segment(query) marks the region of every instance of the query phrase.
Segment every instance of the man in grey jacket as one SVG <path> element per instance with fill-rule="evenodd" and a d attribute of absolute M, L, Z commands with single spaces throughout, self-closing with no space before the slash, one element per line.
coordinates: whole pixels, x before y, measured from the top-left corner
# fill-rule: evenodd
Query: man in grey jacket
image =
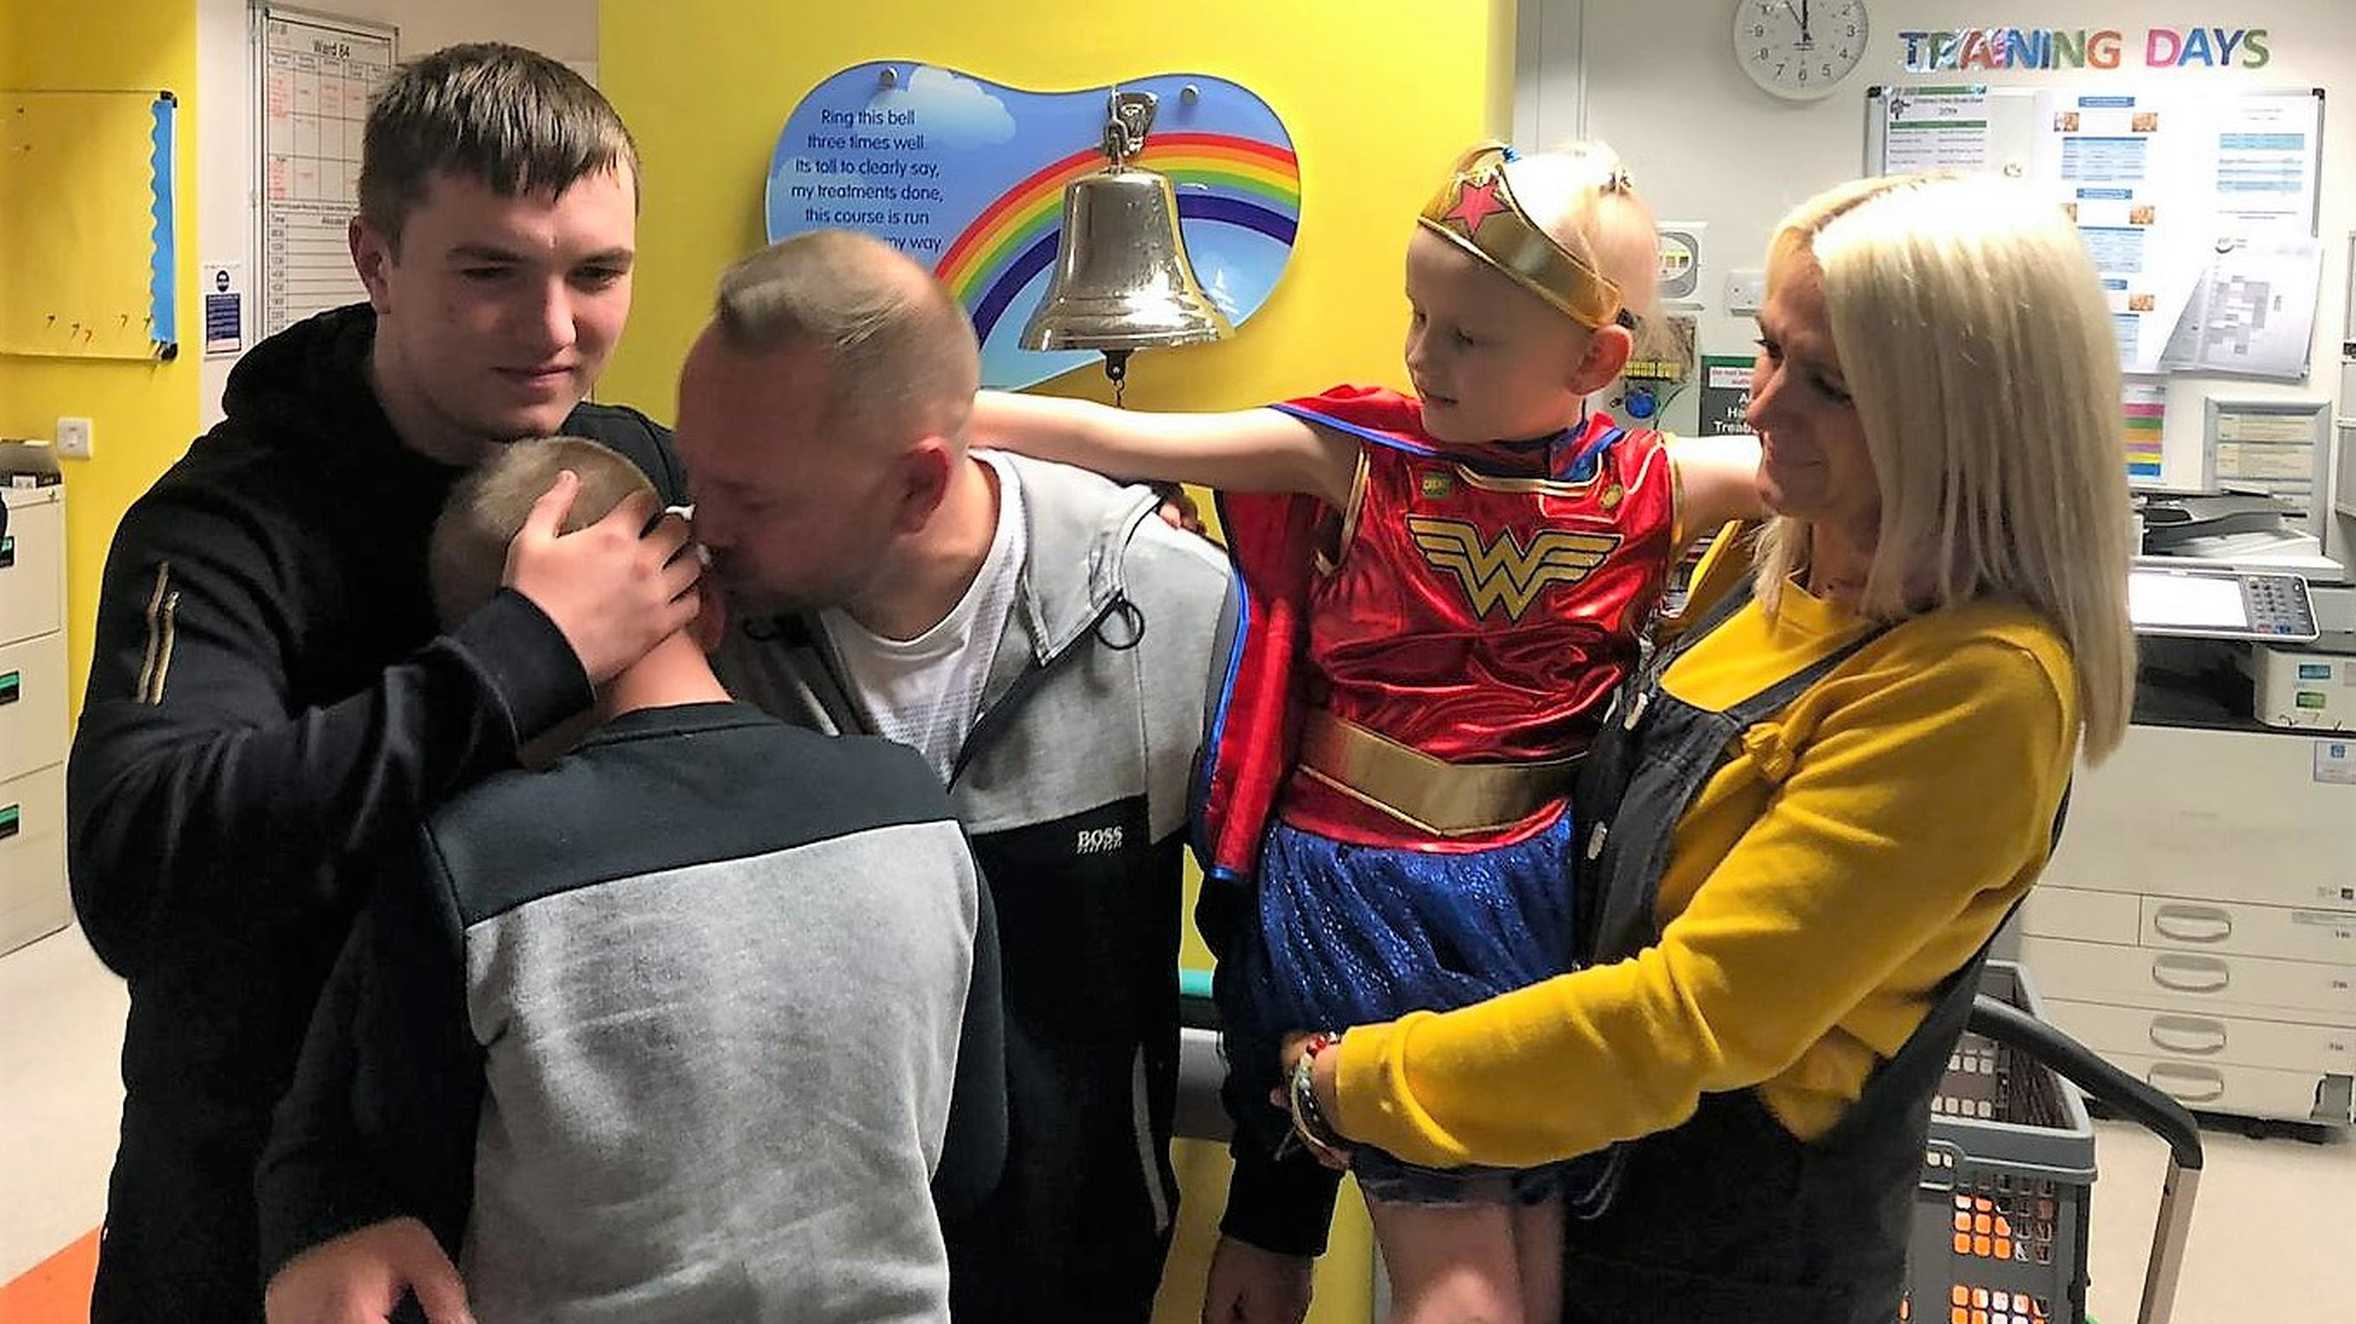
<path fill-rule="evenodd" d="M 945 779 L 996 904 L 1004 964 L 1009 1126 L 1006 1176 L 990 1202 L 947 1228 L 956 1319 L 1148 1319 L 1173 1225 L 1177 1190 L 1169 1159 L 1178 1053 L 1177 965 L 1189 772 L 1202 729 L 1203 694 L 1231 576 L 1218 549 L 1163 525 L 1152 493 L 1062 466 L 966 448 L 961 436 L 979 368 L 970 325 L 952 298 L 922 269 L 880 242 L 844 231 L 802 235 L 748 258 L 723 276 L 715 315 L 684 367 L 676 442 L 697 496 L 696 529 L 735 615 L 715 664 L 733 692 L 779 716 L 827 731 L 880 733 L 916 747 Z M 1225 1280 L 1306 1304 L 1306 1254 L 1318 1248 L 1333 1187 L 1319 1168 L 1239 1170 L 1221 1256 Z"/>

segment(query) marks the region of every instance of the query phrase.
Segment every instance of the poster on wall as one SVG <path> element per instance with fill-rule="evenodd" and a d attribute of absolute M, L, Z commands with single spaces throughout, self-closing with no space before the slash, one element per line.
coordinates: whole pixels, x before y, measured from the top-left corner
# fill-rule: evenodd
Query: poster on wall
<path fill-rule="evenodd" d="M 1012 390 L 1097 361 L 1093 352 L 1028 352 L 1016 341 L 1044 296 L 1054 266 L 1065 184 L 1101 166 L 1108 87 L 1043 93 L 1012 88 L 955 71 L 911 62 L 873 62 L 847 68 L 818 84 L 789 114 L 769 162 L 765 199 L 766 233 L 772 242 L 818 228 L 853 228 L 873 234 L 934 269 L 974 318 L 986 386 Z M 1201 74 L 1169 74 L 1121 81 L 1120 90 L 1154 92 L 1160 105 L 1137 164 L 1170 177 L 1190 261 L 1208 297 L 1239 327 L 1263 306 L 1284 270 L 1297 232 L 1300 204 L 1299 168 L 1288 133 L 1268 105 L 1239 84 Z"/>
<path fill-rule="evenodd" d="M 2177 86 L 2128 85 L 2116 91 L 1943 84 L 1869 91 L 1868 173 L 1942 170 L 1995 173 L 2026 181 L 2064 207 L 2095 263 L 2112 313 L 2123 373 L 2146 375 L 2186 370 L 2297 378 L 2306 375 L 2305 327 L 2312 322 L 2316 281 L 2292 278 L 2306 267 L 2317 223 L 2322 97 L 2315 89 L 2225 94 Z"/>
<path fill-rule="evenodd" d="M 200 268 L 200 291 L 203 306 L 204 352 L 207 357 L 233 357 L 244 348 L 244 301 L 243 262 L 204 263 Z"/>
<path fill-rule="evenodd" d="M 2200 195 L 2206 183 L 2187 170 L 2162 165 L 2181 162 L 2198 149 L 2191 115 L 2162 108 L 2149 95 L 2079 95 L 2056 101 L 2043 117 L 2032 175 L 2056 189 L 2094 261 L 2110 303 L 2124 373 L 2160 372 L 2161 357 L 2198 274 L 2187 258 L 2206 240 L 2209 211 Z"/>
<path fill-rule="evenodd" d="M 2230 106 L 2215 129 L 2217 136 L 2213 194 L 2216 213 L 2247 227 L 2266 227 L 2312 234 L 2317 213 L 2317 184 L 2320 162 L 2314 108 L 2294 98 L 2241 99 Z"/>
<path fill-rule="evenodd" d="M 358 205 L 357 184 L 368 105 L 395 68 L 398 33 L 386 26 L 268 7 L 259 13 L 255 35 L 259 155 L 256 240 L 260 303 L 257 335 L 265 337 L 313 314 L 367 297 L 352 264 L 346 231 Z"/>
<path fill-rule="evenodd" d="M 1989 96 L 1983 86 L 1938 86 L 1905 89 L 1884 99 L 1886 117 L 1884 167 L 1887 173 L 1918 173 L 1940 171 L 1976 172 L 1993 168 Z"/>
<path fill-rule="evenodd" d="M 1702 435 L 1746 434 L 1752 431 L 1747 419 L 1754 362 L 1752 356 L 1704 355 L 1702 361 L 1702 379 L 1698 425 Z"/>
<path fill-rule="evenodd" d="M 2310 235 L 2290 233 L 2219 244 L 2212 260 L 2195 274 L 2186 308 L 2161 357 L 2162 369 L 2292 379 L 2306 377 L 2321 270 L 2322 244 Z"/>

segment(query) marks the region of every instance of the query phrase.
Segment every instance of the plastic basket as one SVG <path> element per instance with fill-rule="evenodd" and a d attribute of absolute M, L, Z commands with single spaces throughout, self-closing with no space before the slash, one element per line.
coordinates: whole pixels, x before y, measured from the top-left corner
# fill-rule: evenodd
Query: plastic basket
<path fill-rule="evenodd" d="M 1909 1246 L 1908 1290 L 1899 1318 L 1931 1324 L 2077 1324 L 2084 1316 L 2086 1285 L 2087 1212 L 2096 1171 L 2094 1131 L 2079 1089 L 2014 1046 L 1967 1031 L 1957 1044 L 1935 1102 Z M 1981 993 L 2040 1019 L 2041 1006 L 2028 974 L 2011 963 L 1990 961 L 1983 971 Z"/>
<path fill-rule="evenodd" d="M 2095 1136 L 2082 1089 L 2167 1140 L 2172 1149 L 2138 1317 L 2145 1324 L 2165 1324 L 2171 1318 L 2203 1158 L 2197 1128 L 2181 1107 L 2042 1022 L 2040 1001 L 2028 972 L 2011 962 L 1989 961 L 1984 968 L 1979 998 L 1935 1097 L 1909 1245 L 1907 1287 L 1898 1318 L 1906 1324 L 2091 1324 L 2086 1319 L 2088 1220 L 2096 1171 Z"/>

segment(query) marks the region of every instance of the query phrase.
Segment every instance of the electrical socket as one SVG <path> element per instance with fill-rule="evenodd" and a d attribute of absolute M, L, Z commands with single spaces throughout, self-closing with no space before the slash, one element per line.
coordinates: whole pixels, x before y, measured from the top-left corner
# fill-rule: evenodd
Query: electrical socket
<path fill-rule="evenodd" d="M 1766 278 L 1763 270 L 1739 270 L 1728 273 L 1725 284 L 1726 311 L 1730 314 L 1756 313 L 1764 303 Z"/>
<path fill-rule="evenodd" d="M 90 459 L 92 455 L 92 420 L 81 417 L 61 417 L 56 420 L 54 443 L 58 455 L 62 458 Z"/>

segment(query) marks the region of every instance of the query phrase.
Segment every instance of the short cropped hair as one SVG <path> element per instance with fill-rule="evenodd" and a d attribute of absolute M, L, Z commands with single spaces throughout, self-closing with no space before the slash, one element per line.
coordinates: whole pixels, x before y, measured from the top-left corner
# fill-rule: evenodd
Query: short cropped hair
<path fill-rule="evenodd" d="M 790 348 L 811 348 L 826 356 L 828 374 L 827 418 L 909 438 L 929 434 L 954 437 L 963 427 L 979 384 L 979 352 L 971 322 L 959 302 L 932 274 L 881 240 L 846 230 L 818 230 L 792 237 L 741 260 L 721 276 L 715 322 L 724 341 L 741 354 L 763 354 Z"/>
<path fill-rule="evenodd" d="M 519 440 L 504 446 L 455 487 L 434 527 L 429 545 L 428 574 L 438 618 L 446 628 L 465 618 L 497 594 L 504 578 L 510 543 L 523 527 L 535 503 L 566 469 L 578 475 L 580 486 L 560 532 L 571 533 L 599 521 L 632 495 L 655 492 L 652 484 L 632 460 L 597 442 L 577 436 Z"/>
<path fill-rule="evenodd" d="M 1635 322 L 1633 359 L 1675 358 L 1682 353 L 1667 325 L 1659 292 L 1658 231 L 1652 209 L 1637 192 L 1619 155 L 1606 143 L 1590 140 L 1569 142 L 1549 151 L 1521 155 L 1504 167 L 1515 197 L 1562 248 L 1620 287 L 1625 310 Z"/>
<path fill-rule="evenodd" d="M 593 86 L 564 64 L 528 49 L 499 43 L 451 45 L 401 65 L 373 101 L 365 125 L 358 193 L 361 216 L 397 249 L 409 212 L 425 198 L 433 174 L 446 173 L 476 179 L 502 198 L 562 192 L 585 176 L 626 169 L 635 190 L 639 169 L 635 144 L 617 112 Z"/>

